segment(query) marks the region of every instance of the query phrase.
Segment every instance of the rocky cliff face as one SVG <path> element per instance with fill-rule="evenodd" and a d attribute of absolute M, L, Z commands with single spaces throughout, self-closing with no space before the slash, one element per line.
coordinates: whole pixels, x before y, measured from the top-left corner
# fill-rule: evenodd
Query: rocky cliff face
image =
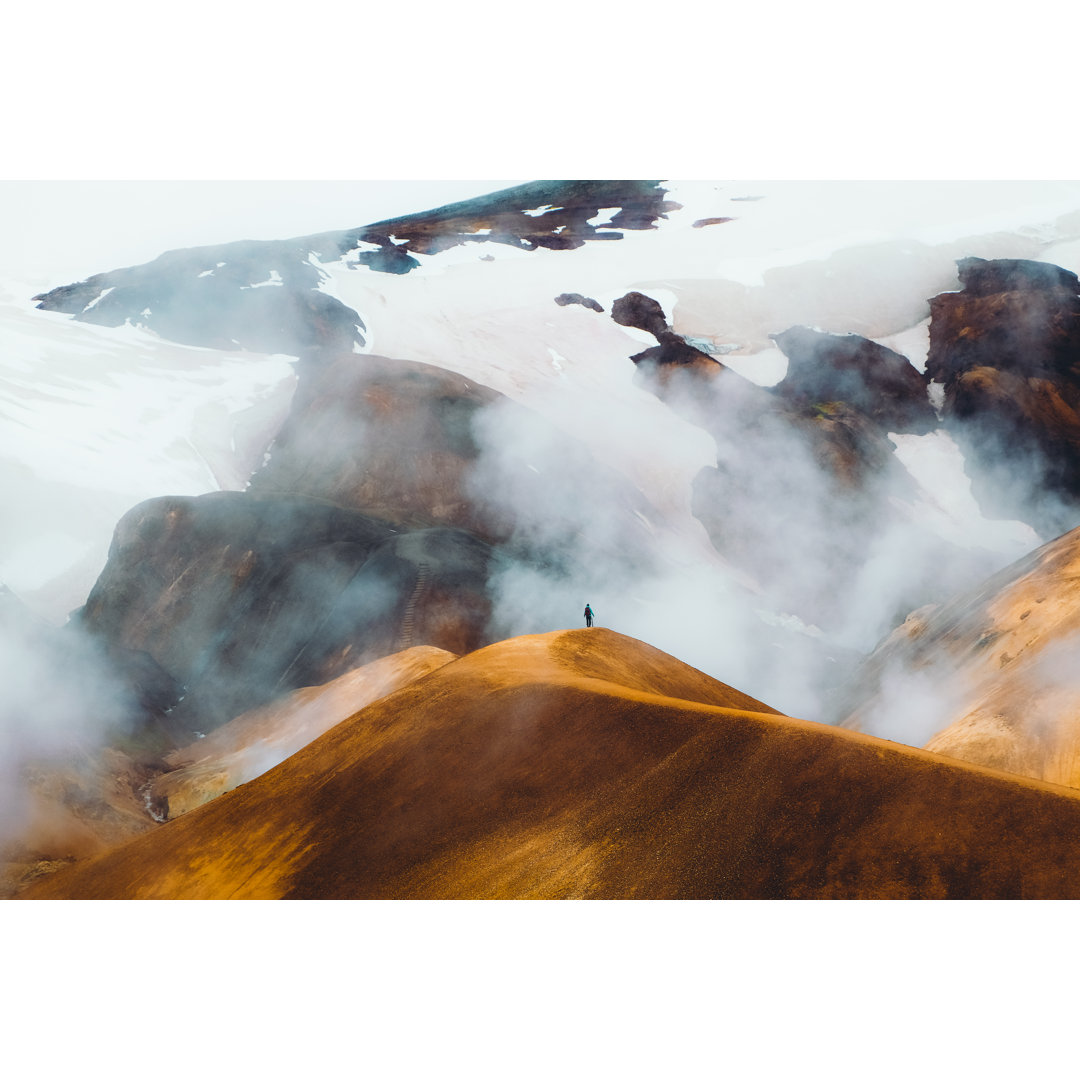
<path fill-rule="evenodd" d="M 988 515 L 1026 520 L 1047 538 L 1060 534 L 1080 521 L 1080 283 L 1076 275 L 1050 264 L 1018 260 L 985 260 L 967 257 L 958 263 L 963 291 L 938 295 L 931 302 L 930 346 L 926 375 L 944 386 L 943 424 L 965 453 L 976 496 Z"/>
<path fill-rule="evenodd" d="M 192 498 L 162 498 L 136 507 L 120 522 L 107 565 L 77 620 L 91 636 L 112 646 L 147 654 L 172 679 L 178 690 L 159 726 L 172 744 L 183 744 L 245 711 L 297 687 L 321 683 L 373 658 L 420 641 L 459 652 L 482 645 L 489 611 L 484 589 L 492 549 L 473 535 L 454 529 L 405 530 L 356 511 L 302 496 L 218 493 Z"/>
<path fill-rule="evenodd" d="M 795 326 L 771 336 L 789 361 L 787 375 L 773 388 L 773 392 L 801 411 L 837 401 L 859 412 L 885 432 L 925 434 L 937 427 L 937 418 L 927 396 L 927 380 L 903 355 L 856 334 L 828 334 L 802 326 Z"/>
<path fill-rule="evenodd" d="M 903 527 L 894 501 L 915 496 L 913 480 L 896 458 L 889 432 L 927 434 L 937 423 L 922 375 L 902 355 L 856 335 L 832 335 L 797 326 L 773 336 L 790 361 L 787 376 L 772 388 L 759 387 L 674 334 L 659 303 L 642 293 L 630 293 L 613 305 L 612 319 L 655 335 L 658 346 L 633 356 L 640 382 L 682 415 L 710 433 L 717 442 L 717 465 L 702 471 L 695 480 L 693 509 L 719 551 L 753 576 L 784 609 L 826 628 L 834 624 L 849 601 L 834 588 L 837 573 L 857 576 L 874 556 L 875 540 L 893 524 Z M 897 615 L 934 594 L 934 582 L 913 571 L 910 592 L 898 601 Z M 938 560 L 943 568 L 956 566 L 956 553 L 941 542 Z"/>

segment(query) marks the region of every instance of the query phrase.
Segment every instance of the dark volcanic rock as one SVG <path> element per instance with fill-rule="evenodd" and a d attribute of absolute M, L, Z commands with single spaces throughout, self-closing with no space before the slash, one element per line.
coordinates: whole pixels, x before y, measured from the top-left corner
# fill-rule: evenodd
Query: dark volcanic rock
<path fill-rule="evenodd" d="M 251 493 L 292 493 L 310 496 L 373 515 L 399 527 L 416 528 L 443 525 L 483 532 L 494 538 L 499 530 L 480 518 L 468 487 L 470 472 L 480 452 L 472 426 L 480 409 L 504 400 L 501 395 L 458 374 L 424 364 L 346 353 L 319 365 L 303 366 L 290 415 L 272 446 L 267 463 L 251 477 Z"/>
<path fill-rule="evenodd" d="M 555 303 L 561 306 L 567 306 L 573 304 L 584 306 L 601 314 L 605 309 L 594 299 L 575 292 L 576 293 L 563 293 L 555 298 Z"/>
<path fill-rule="evenodd" d="M 834 628 L 851 599 L 834 587 L 838 571 L 855 578 L 874 557 L 874 539 L 893 526 L 905 527 L 894 500 L 914 497 L 914 483 L 895 455 L 888 431 L 930 431 L 936 420 L 919 373 L 901 356 L 856 336 L 836 337 L 798 328 L 777 336 L 796 357 L 788 378 L 774 389 L 760 387 L 689 345 L 668 328 L 659 304 L 640 293 L 630 293 L 615 304 L 613 319 L 655 333 L 662 344 L 633 357 L 641 384 L 716 439 L 717 465 L 703 470 L 695 480 L 692 507 L 718 551 L 752 576 L 781 608 L 827 629 Z M 939 553 L 913 544 L 895 557 L 907 566 L 911 590 L 896 603 L 897 617 L 934 595 L 939 579 L 926 573 L 926 566 L 941 566 L 940 579 L 955 565 L 954 552 L 942 541 Z"/>
<path fill-rule="evenodd" d="M 776 394 L 798 407 L 804 408 L 826 403 L 843 403 L 860 412 L 886 430 L 901 433 L 925 434 L 937 428 L 937 417 L 927 397 L 927 381 L 904 356 L 856 334 L 836 335 L 796 326 L 781 333 L 769 335 L 789 360 L 787 375 L 773 389 Z"/>
<path fill-rule="evenodd" d="M 527 250 L 579 248 L 588 241 L 619 239 L 618 229 L 642 230 L 656 228 L 656 221 L 679 206 L 664 199 L 666 192 L 657 181 L 581 180 L 533 182 L 421 213 L 387 220 L 347 234 L 347 242 L 389 243 L 392 237 L 411 251 L 432 254 L 470 241 L 500 243 Z M 604 208 L 617 209 L 609 222 L 589 223 Z"/>
<path fill-rule="evenodd" d="M 159 498 L 139 505 L 119 522 L 106 566 L 78 619 L 81 628 L 109 647 L 144 653 L 182 689 L 183 695 L 168 716 L 169 733 L 175 741 L 186 740 L 290 689 L 324 682 L 357 665 L 420 641 L 461 653 L 480 646 L 489 613 L 485 593 L 489 546 L 471 536 L 448 528 L 407 534 L 364 514 L 310 498 L 223 492 L 191 498 Z M 134 686 L 145 692 L 143 673 L 129 670 Z"/>
<path fill-rule="evenodd" d="M 1046 537 L 1057 536 L 1080 521 L 1080 299 L 1076 275 L 1052 265 L 1025 261 L 965 259 L 958 263 L 964 291 L 939 295 L 931 300 L 930 347 L 926 374 L 944 385 L 943 424 L 964 451 L 973 492 L 987 516 L 1023 519 Z"/>
<path fill-rule="evenodd" d="M 420 265 L 418 260 L 408 254 L 406 245 L 398 245 L 387 240 L 376 252 L 360 252 L 355 255 L 356 262 L 367 266 L 371 269 L 381 272 L 396 274 L 406 274 Z"/>
<path fill-rule="evenodd" d="M 655 377 L 657 368 L 694 366 L 720 370 L 721 366 L 712 358 L 690 344 L 680 335 L 671 330 L 661 306 L 656 300 L 635 290 L 616 300 L 612 307 L 611 317 L 616 323 L 642 330 L 656 337 L 658 345 L 629 357 L 634 363 Z M 713 373 L 707 370 L 703 373 L 707 377 Z"/>
<path fill-rule="evenodd" d="M 557 573 L 596 553 L 604 568 L 642 566 L 650 554 L 650 507 L 622 476 L 596 463 L 585 449 L 526 409 L 451 371 L 382 357 L 350 354 L 303 363 L 290 417 L 246 492 L 157 499 L 141 504 L 120 520 L 106 566 L 78 619 L 80 627 L 125 661 L 127 680 L 147 704 L 157 703 L 176 684 L 163 732 L 176 745 L 297 687 L 323 683 L 351 668 L 413 645 L 432 645 L 460 655 L 487 643 L 491 618 L 488 577 L 515 558 Z"/>
<path fill-rule="evenodd" d="M 1043 290 L 1061 288 L 1074 294 L 1080 291 L 1080 280 L 1075 273 L 1052 264 L 1029 260 L 1013 259 L 988 260 L 972 257 L 957 260 L 958 276 L 966 292 L 973 296 L 987 296 L 997 293 L 1021 290 Z"/>
<path fill-rule="evenodd" d="M 640 522 L 656 516 L 650 505 L 620 473 L 599 464 L 583 446 L 530 410 L 454 372 L 424 364 L 371 355 L 344 354 L 318 365 L 303 365 L 290 416 L 272 447 L 266 464 L 251 477 L 251 493 L 299 493 L 360 510 L 405 529 L 445 526 L 463 529 L 491 543 L 527 542 L 533 550 L 583 546 L 592 521 L 591 507 L 602 504 L 619 524 L 620 544 L 612 553 L 612 560 L 645 558 L 648 531 Z M 594 516 L 598 530 L 605 515 Z"/>
<path fill-rule="evenodd" d="M 620 325 L 633 327 L 649 333 L 658 338 L 669 329 L 666 316 L 660 304 L 654 299 L 640 292 L 632 291 L 615 301 L 612 307 L 611 318 Z"/>

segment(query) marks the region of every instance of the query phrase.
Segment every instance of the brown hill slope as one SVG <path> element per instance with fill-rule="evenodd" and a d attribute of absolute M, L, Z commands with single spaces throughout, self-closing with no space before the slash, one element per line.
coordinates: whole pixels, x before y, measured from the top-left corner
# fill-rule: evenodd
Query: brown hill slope
<path fill-rule="evenodd" d="M 926 749 L 989 767 L 1004 769 L 1047 782 L 1080 788 L 1080 682 L 1076 671 L 1080 650 L 1080 529 L 1074 529 L 1001 571 L 978 589 L 958 596 L 944 606 L 917 611 L 878 648 L 868 664 L 846 725 L 865 731 L 880 730 L 881 715 L 895 712 L 907 689 L 922 684 L 936 686 L 937 722 L 924 734 Z"/>
<path fill-rule="evenodd" d="M 149 801 L 159 819 L 172 819 L 264 773 L 358 710 L 456 658 L 454 654 L 431 646 L 416 646 L 349 671 L 326 684 L 299 689 L 267 705 L 234 718 L 196 742 L 164 756 L 170 770 L 155 778 L 148 787 Z"/>
<path fill-rule="evenodd" d="M 639 642 L 597 628 L 510 639 L 456 660 L 361 711 L 258 779 L 100 858 L 57 873 L 26 891 L 32 898 L 508 898 L 1080 897 L 1080 799 L 1070 793 L 849 732 L 791 719 Z"/>

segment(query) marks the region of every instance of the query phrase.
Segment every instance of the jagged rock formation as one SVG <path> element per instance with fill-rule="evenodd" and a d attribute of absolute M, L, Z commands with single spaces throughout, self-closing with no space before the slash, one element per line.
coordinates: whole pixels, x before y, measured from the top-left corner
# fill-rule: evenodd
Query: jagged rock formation
<path fill-rule="evenodd" d="M 1080 896 L 1080 798 L 1061 789 L 785 716 L 635 640 L 597 628 L 506 640 L 439 668 L 342 722 L 271 771 L 92 862 L 67 868 L 30 886 L 26 898 L 1075 898 Z"/>
<path fill-rule="evenodd" d="M 248 241 L 168 252 L 146 265 L 114 270 L 34 296 L 39 308 L 71 314 L 78 320 L 108 326 L 141 325 L 170 340 L 192 345 L 304 356 L 315 350 L 348 351 L 365 345 L 363 317 L 322 288 L 327 276 L 318 263 L 344 260 L 347 267 L 401 275 L 421 265 L 415 254 L 432 255 L 471 241 L 507 245 L 522 250 L 577 248 L 590 241 L 621 239 L 623 229 L 648 229 L 678 205 L 664 200 L 665 191 L 657 181 L 544 181 L 522 185 L 437 209 L 355 228 L 279 241 Z"/>
<path fill-rule="evenodd" d="M 633 291 L 616 300 L 612 307 L 611 318 L 618 324 L 637 328 L 653 335 L 658 340 L 658 345 L 634 355 L 630 359 L 648 373 L 655 375 L 658 367 L 662 373 L 668 367 L 690 367 L 706 369 L 706 377 L 713 374 L 709 366 L 718 363 L 698 349 L 688 344 L 684 338 L 671 329 L 661 306 L 657 301 L 639 292 Z"/>
<path fill-rule="evenodd" d="M 599 313 L 603 313 L 604 309 L 602 305 L 592 297 L 587 297 L 575 292 L 564 292 L 555 297 L 555 303 L 561 306 L 567 306 L 571 304 L 577 304 L 583 306 Z"/>
<path fill-rule="evenodd" d="M 926 369 L 929 377 L 944 385 L 943 424 L 964 452 L 974 493 L 988 516 L 1024 519 L 1047 539 L 1080 522 L 1080 284 L 1075 274 L 1050 264 L 1027 261 L 966 258 L 957 262 L 963 291 L 942 294 L 931 300 L 930 348 Z"/>
<path fill-rule="evenodd" d="M 529 183 L 429 211 L 387 220 L 346 235 L 346 239 L 379 244 L 382 250 L 395 243 L 399 250 L 431 254 L 471 241 L 480 240 L 530 250 L 541 248 L 564 250 L 578 248 L 588 241 L 621 239 L 621 230 L 654 229 L 657 221 L 679 205 L 664 200 L 665 190 L 655 181 L 590 180 L 586 181 L 542 181 Z"/>
<path fill-rule="evenodd" d="M 885 522 L 898 520 L 895 500 L 914 496 L 914 482 L 895 457 L 889 431 L 925 433 L 937 424 L 922 378 L 905 357 L 854 335 L 826 335 L 797 326 L 773 337 L 792 360 L 788 376 L 774 388 L 762 388 L 688 344 L 670 329 L 661 306 L 649 296 L 633 291 L 613 304 L 612 319 L 655 335 L 660 345 L 633 356 L 640 382 L 682 415 L 710 433 L 717 442 L 717 466 L 703 470 L 694 481 L 693 512 L 705 527 L 717 550 L 764 585 L 783 608 L 827 629 L 847 600 L 834 586 L 836 572 L 855 576 L 872 555 L 872 540 Z M 910 594 L 897 603 L 896 616 L 934 595 L 934 582 L 913 573 Z M 800 572 L 809 546 L 817 566 L 833 568 L 829 574 Z M 943 572 L 956 566 L 956 554 L 942 542 L 939 562 Z"/>

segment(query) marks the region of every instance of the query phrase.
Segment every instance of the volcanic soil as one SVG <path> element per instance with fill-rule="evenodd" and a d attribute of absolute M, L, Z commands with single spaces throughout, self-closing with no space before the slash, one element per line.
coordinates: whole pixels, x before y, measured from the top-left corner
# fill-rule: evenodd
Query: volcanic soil
<path fill-rule="evenodd" d="M 1080 797 L 1074 792 L 840 729 L 792 719 L 634 639 L 596 628 L 509 639 L 446 664 L 354 714 L 266 773 L 145 835 L 34 883 L 21 895 L 36 898 L 1058 898 L 1080 896 Z"/>

